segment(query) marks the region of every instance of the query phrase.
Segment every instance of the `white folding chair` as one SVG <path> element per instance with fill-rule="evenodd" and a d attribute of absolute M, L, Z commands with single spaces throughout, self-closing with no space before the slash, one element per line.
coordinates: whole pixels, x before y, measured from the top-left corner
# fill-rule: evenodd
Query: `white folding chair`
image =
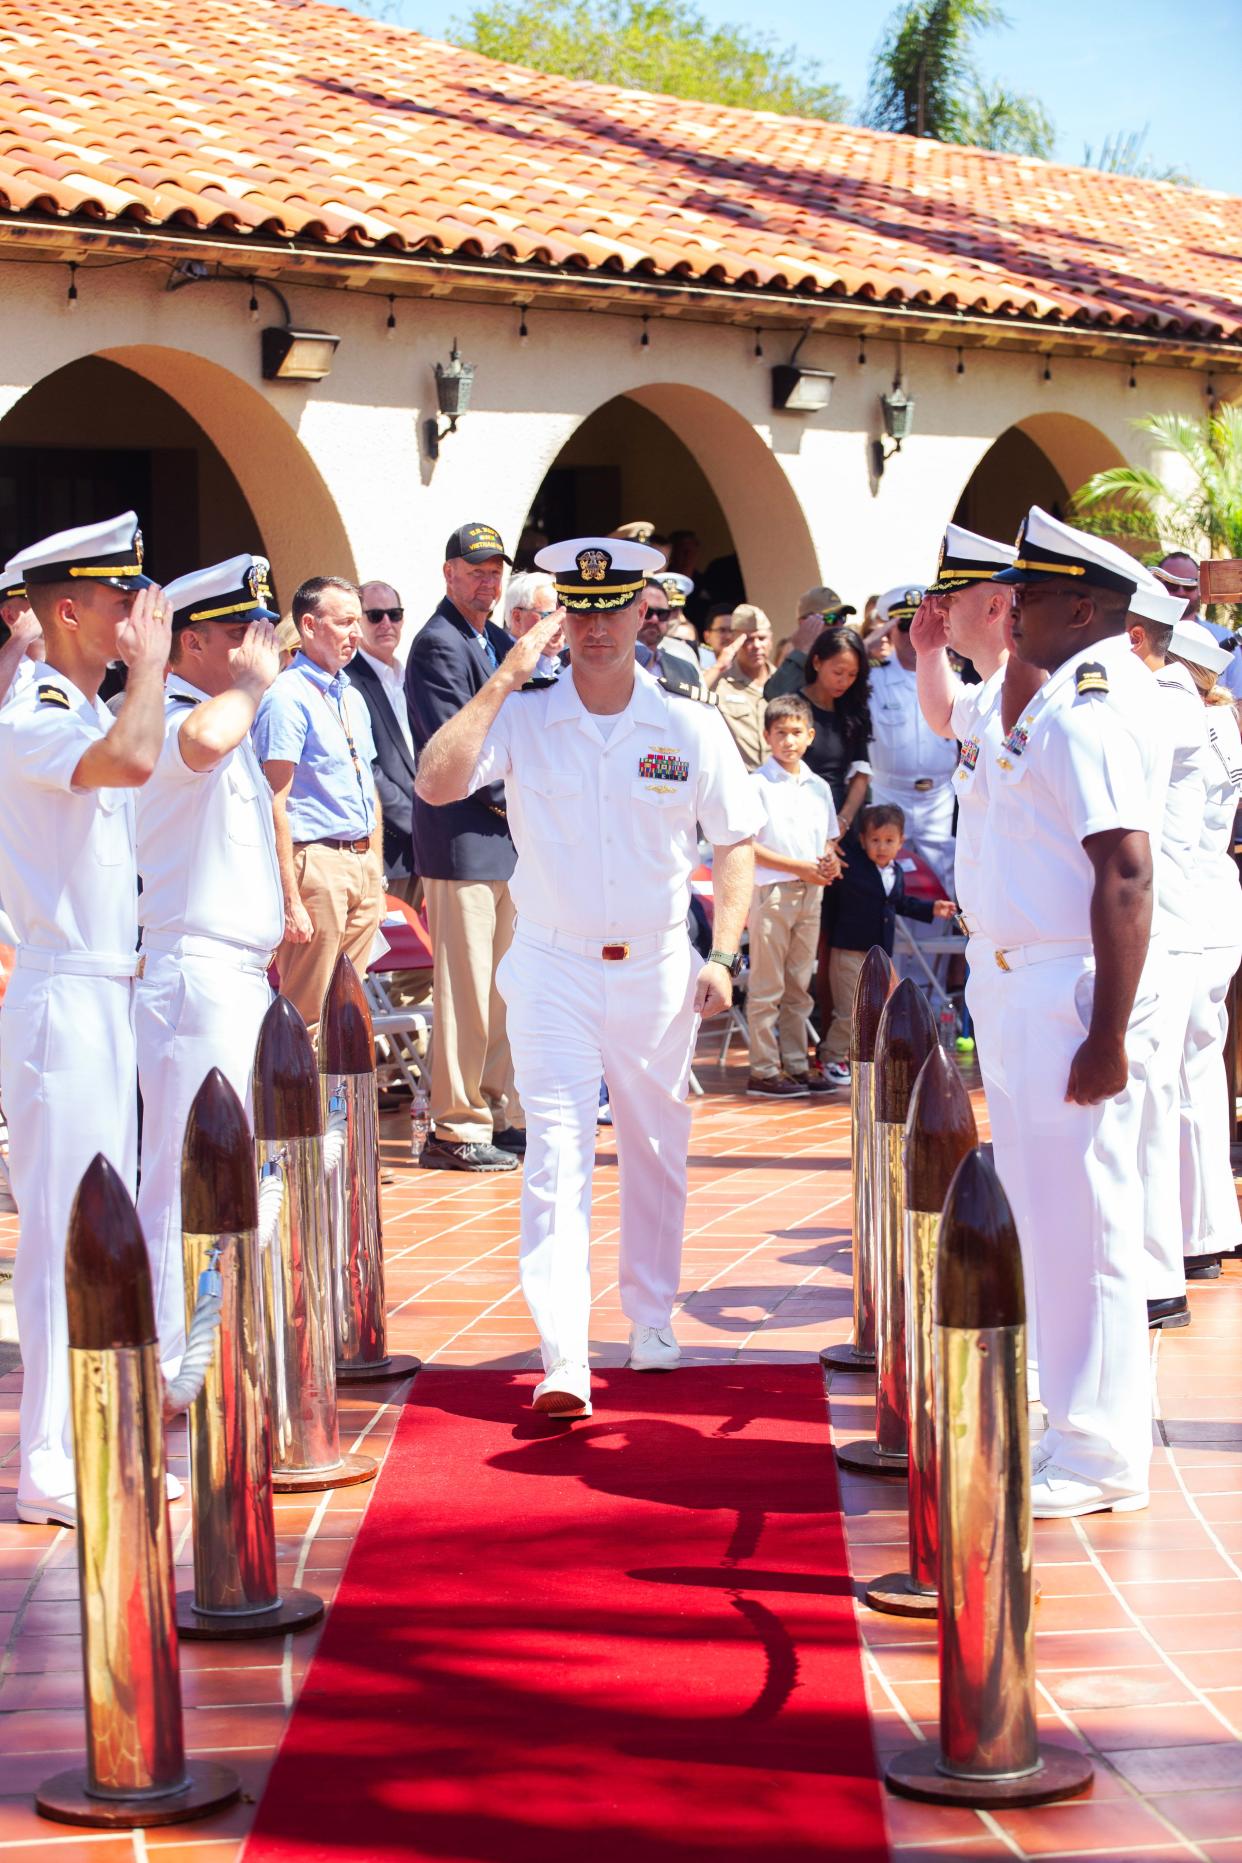
<path fill-rule="evenodd" d="M 434 1029 L 434 1007 L 431 1001 L 400 1007 L 393 1005 L 381 975 L 371 972 L 365 977 L 364 986 L 371 1012 L 374 1035 L 385 1045 L 388 1058 L 412 1092 L 419 1080 L 426 1084 L 430 1074 L 431 1045 Z M 425 1042 L 425 1053 L 420 1053 L 419 1041 Z"/>

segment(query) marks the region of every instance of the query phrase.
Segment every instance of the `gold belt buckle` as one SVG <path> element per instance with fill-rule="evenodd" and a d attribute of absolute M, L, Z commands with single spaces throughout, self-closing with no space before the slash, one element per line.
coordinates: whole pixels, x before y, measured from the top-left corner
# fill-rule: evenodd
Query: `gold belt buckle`
<path fill-rule="evenodd" d="M 995 961 L 999 969 L 1007 973 L 1011 971 L 1011 967 L 1007 960 L 1005 951 L 1001 949 L 997 948 L 994 952 Z"/>
<path fill-rule="evenodd" d="M 607 961 L 622 961 L 628 958 L 630 951 L 629 943 L 611 943 L 601 946 L 601 958 Z"/>
<path fill-rule="evenodd" d="M 914 787 L 917 792 L 924 792 L 933 788 L 933 780 L 929 778 L 915 779 Z"/>

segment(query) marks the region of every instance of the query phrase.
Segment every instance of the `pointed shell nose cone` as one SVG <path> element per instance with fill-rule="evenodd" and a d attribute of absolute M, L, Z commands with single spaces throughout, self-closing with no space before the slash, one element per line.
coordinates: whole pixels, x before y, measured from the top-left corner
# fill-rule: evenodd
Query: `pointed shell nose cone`
<path fill-rule="evenodd" d="M 312 1041 L 303 1019 L 288 998 L 278 994 L 270 1006 L 261 1025 L 256 1051 L 254 1095 L 256 1137 L 272 1140 L 320 1135 L 323 1130 L 319 1077 Z"/>
<path fill-rule="evenodd" d="M 319 1066 L 323 1073 L 335 1075 L 371 1073 L 375 1066 L 373 1034 L 370 1013 L 361 979 L 348 956 L 343 951 L 337 960 L 323 1001 L 319 1033 Z"/>
<path fill-rule="evenodd" d="M 944 1205 L 938 1245 L 936 1277 L 936 1323 L 958 1329 L 984 1329 L 1024 1324 L 1026 1307 L 1020 1250 L 1011 1210 L 996 1170 L 981 1148 L 968 1152 L 954 1174 Z"/>
<path fill-rule="evenodd" d="M 938 1043 L 925 1061 L 916 1081 L 908 1113 L 906 1160 L 908 1209 L 940 1214 L 953 1175 L 962 1158 L 977 1145 L 977 1132 L 970 1100 L 957 1066 Z"/>
<path fill-rule="evenodd" d="M 908 978 L 898 983 L 882 1011 L 875 1045 L 875 1113 L 877 1120 L 904 1125 L 918 1073 L 937 1042 L 937 1030 L 925 997 Z"/>
<path fill-rule="evenodd" d="M 185 1131 L 182 1158 L 181 1202 L 183 1231 L 195 1235 L 242 1232 L 258 1227 L 257 1180 L 253 1140 L 241 1100 L 221 1071 L 214 1067 L 203 1081 L 191 1105 Z"/>
<path fill-rule="evenodd" d="M 156 1336 L 148 1255 L 134 1204 L 119 1174 L 101 1154 L 96 1155 L 81 1179 L 71 1211 L 65 1261 L 65 1277 L 69 1345 L 75 1349 L 102 1350 L 141 1346 L 153 1342 Z"/>
<path fill-rule="evenodd" d="M 872 1062 L 875 1057 L 875 1046 L 881 1015 L 894 986 L 894 975 L 890 958 L 881 946 L 872 947 L 865 957 L 855 989 L 851 1038 L 851 1060 L 858 1062 Z"/>

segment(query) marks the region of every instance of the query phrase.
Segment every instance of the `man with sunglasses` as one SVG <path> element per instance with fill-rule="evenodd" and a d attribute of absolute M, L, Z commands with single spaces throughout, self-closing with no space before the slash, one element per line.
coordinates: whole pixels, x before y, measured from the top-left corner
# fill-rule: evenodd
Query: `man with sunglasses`
<path fill-rule="evenodd" d="M 395 587 L 374 579 L 361 585 L 361 641 L 349 669 L 350 679 L 362 697 L 370 717 L 376 753 L 372 768 L 383 817 L 383 860 L 388 892 L 414 905 L 421 893 L 412 864 L 412 824 L 415 754 L 405 694 L 405 666 L 400 647 L 405 612 Z"/>
<path fill-rule="evenodd" d="M 765 685 L 765 697 L 769 699 L 784 694 L 801 692 L 805 686 L 807 656 L 821 632 L 828 627 L 843 625 L 858 611 L 843 600 L 835 590 L 826 586 L 819 585 L 804 592 L 798 601 L 797 620 L 790 650 Z"/>

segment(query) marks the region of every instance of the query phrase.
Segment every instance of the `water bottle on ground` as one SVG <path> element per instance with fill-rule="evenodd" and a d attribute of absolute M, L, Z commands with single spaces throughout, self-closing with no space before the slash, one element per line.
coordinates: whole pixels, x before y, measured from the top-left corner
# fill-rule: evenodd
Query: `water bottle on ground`
<path fill-rule="evenodd" d="M 430 1130 L 429 1096 L 426 1088 L 420 1079 L 413 1089 L 411 1108 L 411 1156 L 416 1164 L 420 1159 Z"/>

